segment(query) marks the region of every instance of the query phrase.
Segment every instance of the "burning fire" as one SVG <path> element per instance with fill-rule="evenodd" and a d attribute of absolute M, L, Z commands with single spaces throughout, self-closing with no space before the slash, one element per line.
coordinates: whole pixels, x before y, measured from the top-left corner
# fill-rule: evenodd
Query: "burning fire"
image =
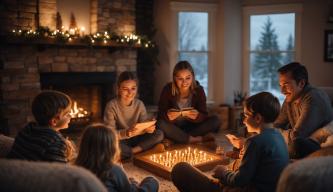
<path fill-rule="evenodd" d="M 77 107 L 77 103 L 75 100 L 72 108 L 70 114 L 72 118 L 80 118 L 88 116 L 88 112 L 81 107 Z"/>

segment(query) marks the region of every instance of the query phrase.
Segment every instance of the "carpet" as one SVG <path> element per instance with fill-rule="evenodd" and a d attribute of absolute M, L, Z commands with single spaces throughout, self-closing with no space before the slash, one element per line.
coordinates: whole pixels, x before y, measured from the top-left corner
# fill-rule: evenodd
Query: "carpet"
<path fill-rule="evenodd" d="M 174 192 L 178 191 L 176 187 L 174 186 L 172 182 L 156 175 L 152 173 L 138 167 L 134 165 L 133 164 L 132 162 L 128 162 L 128 163 L 123 164 L 124 169 L 125 169 L 128 176 L 133 178 L 137 181 L 139 182 L 143 179 L 148 176 L 153 176 L 157 178 L 160 184 L 159 192 Z"/>

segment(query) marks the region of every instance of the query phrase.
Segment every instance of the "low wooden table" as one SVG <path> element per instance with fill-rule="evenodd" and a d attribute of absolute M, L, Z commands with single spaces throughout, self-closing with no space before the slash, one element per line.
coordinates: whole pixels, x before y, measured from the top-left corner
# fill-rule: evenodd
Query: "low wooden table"
<path fill-rule="evenodd" d="M 218 155 L 213 152 L 208 150 L 201 146 L 193 145 L 180 145 L 161 153 L 148 153 L 135 156 L 133 160 L 133 164 L 137 166 L 153 173 L 169 180 L 171 180 L 171 171 L 174 165 L 180 162 L 187 162 L 202 171 L 208 171 L 212 169 L 217 165 L 222 164 L 226 164 L 230 161 L 226 158 L 224 158 L 220 155 Z"/>

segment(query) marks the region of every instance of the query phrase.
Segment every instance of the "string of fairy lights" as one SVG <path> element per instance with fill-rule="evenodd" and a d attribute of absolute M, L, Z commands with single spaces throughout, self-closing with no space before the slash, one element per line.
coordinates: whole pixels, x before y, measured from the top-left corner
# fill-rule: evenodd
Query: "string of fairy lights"
<path fill-rule="evenodd" d="M 87 34 L 89 35 L 84 34 L 84 28 L 75 28 L 67 30 L 51 30 L 47 27 L 40 27 L 35 30 L 30 29 L 30 30 L 17 29 L 13 29 L 11 35 L 26 40 L 31 40 L 31 41 L 35 40 L 52 39 L 60 43 L 77 42 L 84 43 L 88 45 L 112 45 L 116 44 L 121 45 L 141 47 L 146 48 L 151 48 L 156 46 L 152 41 L 147 38 L 143 36 L 139 36 L 134 34 L 124 35 L 118 35 L 118 34 L 106 31 L 104 32 L 98 32 L 94 34 Z"/>

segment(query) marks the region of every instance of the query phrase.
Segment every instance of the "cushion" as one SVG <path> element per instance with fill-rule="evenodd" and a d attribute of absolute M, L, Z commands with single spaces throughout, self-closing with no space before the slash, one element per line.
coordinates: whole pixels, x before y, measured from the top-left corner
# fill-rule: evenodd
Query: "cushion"
<path fill-rule="evenodd" d="M 317 142 L 322 146 L 320 147 L 327 147 L 332 145 L 333 146 L 332 138 L 331 137 L 333 134 L 333 121 L 332 121 L 323 127 L 317 130 L 312 134 L 311 134 L 310 138 Z"/>
<path fill-rule="evenodd" d="M 0 134 L 0 158 L 6 157 L 9 152 L 11 149 L 14 142 L 14 138 L 8 137 L 4 135 Z"/>
<path fill-rule="evenodd" d="M 333 160 L 333 156 L 324 157 L 310 158 L 303 159 L 290 164 L 284 169 L 280 177 L 277 187 L 277 192 L 291 192 L 300 191 L 329 192 L 333 191 L 332 179 L 333 177 L 333 168 L 332 164 Z"/>
<path fill-rule="evenodd" d="M 328 156 L 333 156 L 333 146 L 328 146 L 330 147 L 324 147 L 312 153 L 308 156 L 306 157 L 309 158 L 315 157 Z"/>
<path fill-rule="evenodd" d="M 326 92 L 330 99 L 332 106 L 333 108 L 333 87 L 319 87 L 319 89 L 324 90 L 322 91 Z"/>
<path fill-rule="evenodd" d="M 0 159 L 0 191 L 15 192 L 23 191 L 28 192 L 59 192 L 63 191 L 70 192 L 106 192 L 107 190 L 98 178 L 86 169 L 71 165 L 60 163 L 36 162 L 18 160 Z"/>

